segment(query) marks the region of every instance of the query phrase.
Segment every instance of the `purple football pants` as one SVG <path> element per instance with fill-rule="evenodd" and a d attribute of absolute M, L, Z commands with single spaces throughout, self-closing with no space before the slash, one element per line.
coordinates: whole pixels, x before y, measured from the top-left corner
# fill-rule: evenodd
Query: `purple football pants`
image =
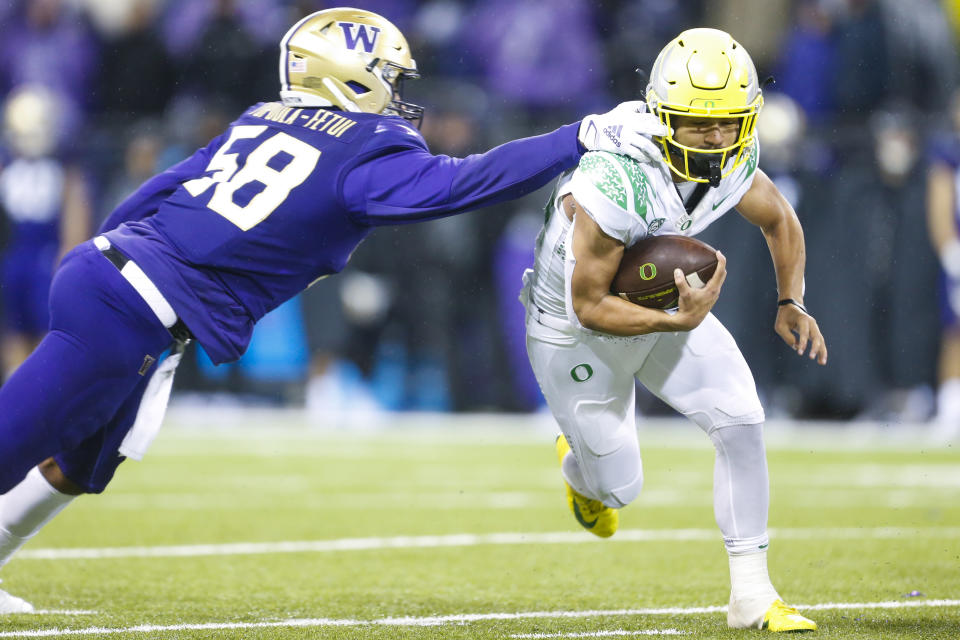
<path fill-rule="evenodd" d="M 0 389 L 0 495 L 19 483 L 30 469 L 53 455 L 65 476 L 89 492 L 99 493 L 106 487 L 123 458 L 116 451 L 132 424 L 147 382 L 163 352 L 172 344 L 172 337 L 139 294 L 90 241 L 69 252 L 56 273 L 50 289 L 51 329 L 38 347 Z M 151 365 L 140 371 L 148 357 L 153 358 Z"/>

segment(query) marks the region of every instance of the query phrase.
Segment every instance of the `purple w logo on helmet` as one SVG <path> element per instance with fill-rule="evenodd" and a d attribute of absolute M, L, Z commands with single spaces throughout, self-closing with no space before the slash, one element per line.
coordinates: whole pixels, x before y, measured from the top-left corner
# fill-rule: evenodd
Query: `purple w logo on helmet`
<path fill-rule="evenodd" d="M 381 30 L 380 27 L 349 22 L 339 22 L 338 25 L 342 28 L 344 35 L 347 48 L 356 51 L 359 43 L 362 47 L 363 51 L 372 54 Z"/>

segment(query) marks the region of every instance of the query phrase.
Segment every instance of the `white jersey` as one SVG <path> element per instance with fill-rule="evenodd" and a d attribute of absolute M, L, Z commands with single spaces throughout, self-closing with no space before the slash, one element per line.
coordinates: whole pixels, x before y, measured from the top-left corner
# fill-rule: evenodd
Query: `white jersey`
<path fill-rule="evenodd" d="M 680 195 L 689 196 L 697 183 L 687 182 L 675 186 L 670 169 L 664 161 L 639 162 L 625 156 L 604 152 L 591 152 L 584 155 L 577 168 L 561 176 L 546 207 L 546 219 L 537 241 L 534 272 L 528 285 L 530 302 L 546 314 L 569 318 L 572 306 L 567 299 L 567 262 L 573 259 L 568 253 L 571 224 L 561 207 L 562 198 L 570 193 L 607 235 L 629 247 L 648 235 L 677 234 L 692 236 L 699 233 L 738 203 L 751 186 L 756 170 L 759 152 L 756 142 L 746 153 L 747 160 L 715 188 L 709 188 L 692 212 L 687 213 Z"/>

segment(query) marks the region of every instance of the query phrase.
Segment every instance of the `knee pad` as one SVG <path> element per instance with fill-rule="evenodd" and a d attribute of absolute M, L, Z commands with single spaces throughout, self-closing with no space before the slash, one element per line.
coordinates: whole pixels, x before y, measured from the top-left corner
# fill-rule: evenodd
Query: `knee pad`
<path fill-rule="evenodd" d="M 639 495 L 643 483 L 642 464 L 637 441 L 636 426 L 632 402 L 624 402 L 622 398 L 615 397 L 602 400 L 584 399 L 576 403 L 573 418 L 564 429 L 576 457 L 581 477 L 591 496 L 602 501 L 607 507 L 618 508 L 625 506 Z"/>
<path fill-rule="evenodd" d="M 642 489 L 643 481 L 642 465 L 638 464 L 634 478 L 627 484 L 618 488 L 610 489 L 601 495 L 601 500 L 605 506 L 618 509 L 626 506 L 638 497 Z"/>
<path fill-rule="evenodd" d="M 664 352 L 656 354 L 663 360 L 658 369 L 647 372 L 659 386 L 665 400 L 708 433 L 713 429 L 738 424 L 756 424 L 764 421 L 764 415 L 751 371 L 729 332 L 711 315 L 699 327 L 682 339 L 668 340 L 663 343 Z M 668 374 L 684 381 L 671 383 L 665 378 Z M 673 366 L 668 366 L 663 362 L 669 362 L 672 357 Z"/>
<path fill-rule="evenodd" d="M 643 485 L 642 461 L 639 449 L 634 440 L 629 439 L 614 450 L 604 455 L 596 455 L 586 450 L 583 460 L 587 463 L 581 465 L 585 482 L 589 485 L 592 493 L 607 506 L 613 508 L 622 508 L 638 497 Z"/>
<path fill-rule="evenodd" d="M 588 495 L 597 499 L 612 508 L 621 508 L 633 501 L 640 493 L 643 483 L 642 462 L 639 450 L 634 440 L 623 442 L 617 448 L 604 455 L 597 455 L 588 447 L 579 442 L 574 438 L 570 438 L 575 454 L 578 473 L 588 491 Z"/>

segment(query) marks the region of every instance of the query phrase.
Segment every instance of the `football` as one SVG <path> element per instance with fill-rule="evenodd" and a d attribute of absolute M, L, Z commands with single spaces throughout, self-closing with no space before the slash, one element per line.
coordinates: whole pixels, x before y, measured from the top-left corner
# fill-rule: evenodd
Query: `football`
<path fill-rule="evenodd" d="M 717 265 L 716 250 L 698 239 L 680 235 L 659 235 L 645 238 L 625 250 L 617 273 L 611 285 L 611 292 L 632 303 L 649 308 L 662 309 L 675 308 L 678 304 L 678 293 L 673 274 L 675 268 L 681 268 L 692 288 L 702 288 L 713 275 Z"/>

